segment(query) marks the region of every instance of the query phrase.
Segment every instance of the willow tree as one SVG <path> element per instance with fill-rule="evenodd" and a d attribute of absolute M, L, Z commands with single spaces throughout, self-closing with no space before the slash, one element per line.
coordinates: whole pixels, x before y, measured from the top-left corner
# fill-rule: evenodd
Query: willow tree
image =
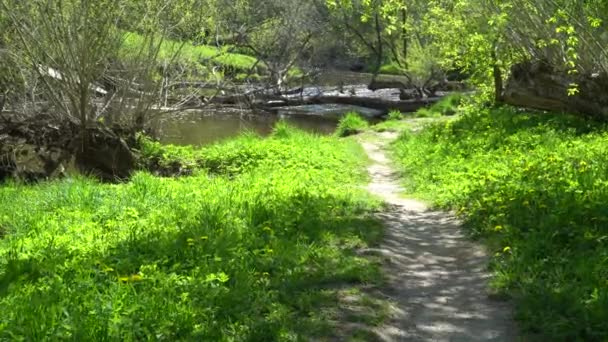
<path fill-rule="evenodd" d="M 110 122 L 140 127 L 158 94 L 157 60 L 163 39 L 167 34 L 166 28 L 176 26 L 163 23 L 164 18 L 175 9 L 174 5 L 180 2 L 152 0 L 139 3 L 137 17 L 132 14 L 133 0 L 32 0 L 28 1 L 10 0 L 0 0 L 0 6 L 5 17 L 5 21 L 14 34 L 6 49 L 14 61 L 18 61 L 21 74 L 32 75 L 24 82 L 41 84 L 29 95 L 35 104 L 43 103 L 49 114 L 58 120 L 70 121 L 79 126 L 84 150 L 88 142 L 87 128 Z M 141 38 L 139 44 L 134 47 L 127 44 L 129 34 L 126 29 L 136 30 Z M 36 105 L 31 111 L 35 115 L 41 108 Z M 125 23 L 130 18 L 136 20 Z"/>

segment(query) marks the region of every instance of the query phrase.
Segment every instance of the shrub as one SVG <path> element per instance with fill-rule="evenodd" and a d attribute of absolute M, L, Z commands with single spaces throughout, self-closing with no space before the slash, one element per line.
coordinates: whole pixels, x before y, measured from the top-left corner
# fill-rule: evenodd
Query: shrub
<path fill-rule="evenodd" d="M 435 111 L 430 108 L 422 108 L 420 109 L 414 113 L 414 117 L 421 118 L 436 118 L 441 116 L 441 114 L 439 112 Z"/>
<path fill-rule="evenodd" d="M 278 120 L 280 121 L 276 122 L 274 126 L 272 131 L 272 135 L 273 137 L 282 138 L 288 138 L 293 136 L 297 131 L 285 121 L 283 120 Z"/>
<path fill-rule="evenodd" d="M 340 120 L 337 128 L 335 134 L 340 137 L 344 137 L 360 133 L 365 130 L 369 126 L 368 122 L 364 119 L 358 114 L 354 112 L 349 112 Z"/>
<path fill-rule="evenodd" d="M 442 99 L 431 107 L 432 111 L 440 113 L 441 115 L 448 116 L 456 114 L 459 105 L 461 104 L 463 96 L 462 94 L 450 94 Z"/>

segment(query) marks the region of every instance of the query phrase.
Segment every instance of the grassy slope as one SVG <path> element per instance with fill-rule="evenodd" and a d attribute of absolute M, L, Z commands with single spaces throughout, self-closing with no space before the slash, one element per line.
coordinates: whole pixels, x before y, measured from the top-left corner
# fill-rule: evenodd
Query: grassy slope
<path fill-rule="evenodd" d="M 193 45 L 189 43 L 182 44 L 181 42 L 166 40 L 162 43 L 159 53 L 159 60 L 171 60 L 178 50 L 180 52 L 176 60 L 190 64 L 196 64 L 208 60 L 222 66 L 227 66 L 240 71 L 247 71 L 255 65 L 256 59 L 251 56 L 235 53 L 231 53 L 213 46 L 203 45 Z M 124 48 L 128 51 L 138 51 L 144 42 L 144 38 L 136 33 L 127 33 L 125 36 Z"/>
<path fill-rule="evenodd" d="M 280 125 L 273 137 L 265 139 L 247 136 L 198 151 L 150 145 L 145 153 L 186 163 L 189 157 L 210 170 L 195 170 L 195 176 L 176 179 L 157 177 L 140 172 L 127 184 L 101 184 L 89 179 L 68 179 L 33 185 L 4 184 L 0 189 L 0 339 L 24 339 L 217 340 L 294 340 L 326 335 L 339 315 L 336 308 L 339 299 L 338 288 L 362 282 L 377 282 L 380 278 L 376 261 L 354 255 L 354 248 L 375 242 L 382 230 L 369 213 L 380 205 L 365 195 L 358 185 L 365 180 L 363 154 L 356 142 L 329 137 L 315 137 Z M 361 310 L 373 316 L 375 310 Z"/>
<path fill-rule="evenodd" d="M 474 235 L 486 238 L 495 255 L 492 266 L 496 273 L 493 286 L 516 298 L 518 318 L 524 328 L 555 340 L 608 340 L 608 206 L 608 152 L 608 134 L 603 126 L 565 115 L 529 114 L 507 108 L 500 110 L 468 109 L 458 120 L 438 123 L 415 135 L 405 132 L 394 146 L 395 155 L 407 176 L 406 183 L 408 189 L 422 197 L 433 201 L 440 207 L 457 209 Z"/>

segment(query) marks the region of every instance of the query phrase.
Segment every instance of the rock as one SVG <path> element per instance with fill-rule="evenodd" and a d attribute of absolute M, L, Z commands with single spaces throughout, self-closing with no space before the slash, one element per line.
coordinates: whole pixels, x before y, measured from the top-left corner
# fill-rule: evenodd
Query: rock
<path fill-rule="evenodd" d="M 592 75 L 586 75 L 574 76 L 553 68 L 546 63 L 539 61 L 521 63 L 513 66 L 503 96 L 505 103 L 517 106 L 551 111 L 566 112 L 605 120 L 608 119 L 608 80 L 608 75 L 604 73 L 599 73 Z M 573 83 L 578 85 L 578 94 L 568 96 L 568 90 Z"/>

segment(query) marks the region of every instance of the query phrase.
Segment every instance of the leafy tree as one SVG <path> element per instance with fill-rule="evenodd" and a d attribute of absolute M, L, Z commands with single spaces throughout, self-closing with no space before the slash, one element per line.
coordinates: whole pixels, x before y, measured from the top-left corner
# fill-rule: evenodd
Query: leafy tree
<path fill-rule="evenodd" d="M 430 49 L 444 69 L 459 68 L 472 75 L 471 81 L 485 91 L 486 96 L 493 93 L 495 101 L 500 101 L 504 79 L 512 65 L 526 59 L 542 60 L 558 69 L 566 70 L 570 74 L 588 74 L 608 71 L 608 35 L 605 30 L 608 18 L 606 1 L 546 0 L 434 0 L 423 2 L 395 0 L 327 0 L 328 6 L 337 10 L 361 8 L 361 21 L 381 21 L 385 39 L 378 38 L 376 50 L 379 62 L 384 52 L 382 46 L 387 46 L 396 62 L 405 69 L 409 66 L 408 43 L 415 39 L 422 47 Z M 397 36 L 403 40 L 401 52 L 396 48 Z M 576 84 L 572 84 L 571 93 L 576 93 Z"/>

